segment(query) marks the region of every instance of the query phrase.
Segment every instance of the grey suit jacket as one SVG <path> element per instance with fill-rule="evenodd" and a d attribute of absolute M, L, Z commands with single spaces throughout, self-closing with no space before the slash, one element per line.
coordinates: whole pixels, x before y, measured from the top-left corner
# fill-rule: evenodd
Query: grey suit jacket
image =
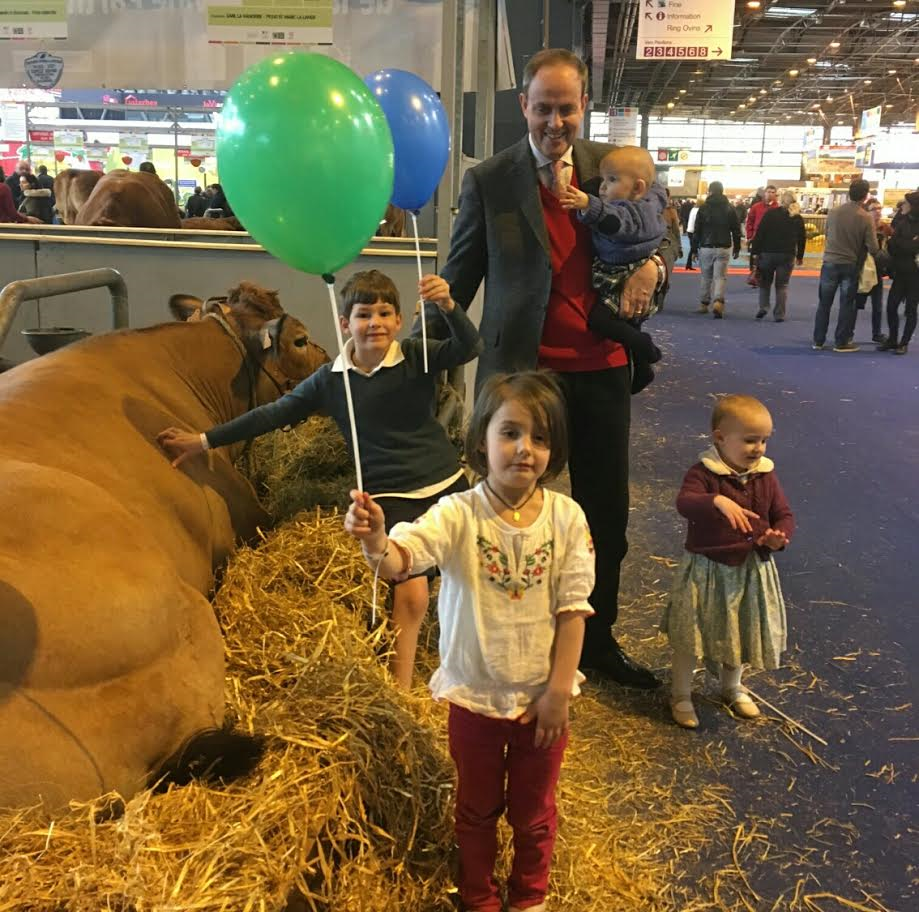
<path fill-rule="evenodd" d="M 489 158 L 466 173 L 460 193 L 459 210 L 453 229 L 450 251 L 441 274 L 450 284 L 453 299 L 467 310 L 484 278 L 486 284 L 483 311 L 479 329 L 483 345 L 476 378 L 476 388 L 493 372 L 535 369 L 551 288 L 551 265 L 548 236 L 544 221 L 535 161 L 526 134 L 519 142 Z M 598 175 L 599 162 L 613 146 L 581 139 L 573 143 L 573 162 L 579 185 Z M 667 237 L 658 251 L 671 270 L 676 253 L 673 239 Z"/>

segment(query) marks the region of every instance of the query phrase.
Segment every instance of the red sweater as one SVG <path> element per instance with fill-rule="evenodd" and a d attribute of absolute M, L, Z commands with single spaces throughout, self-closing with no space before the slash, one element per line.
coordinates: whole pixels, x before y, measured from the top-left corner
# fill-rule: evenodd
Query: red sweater
<path fill-rule="evenodd" d="M 744 485 L 736 475 L 720 475 L 707 468 L 700 462 L 693 466 L 686 475 L 677 499 L 677 510 L 690 521 L 685 546 L 688 552 L 700 554 L 716 562 L 732 566 L 741 565 L 750 552 L 755 550 L 765 559 L 771 552 L 766 548 L 756 548 L 755 541 L 768 528 L 783 531 L 790 541 L 795 529 L 793 515 L 774 471 L 762 472 L 750 476 Z M 726 518 L 714 505 L 714 497 L 721 494 L 759 515 L 760 519 L 751 519 L 752 534 L 733 530 Z"/>
<path fill-rule="evenodd" d="M 747 215 L 745 228 L 745 232 L 748 243 L 752 241 L 755 236 L 761 221 L 766 212 L 777 207 L 779 205 L 776 200 L 770 206 L 761 200 L 752 205 Z"/>
<path fill-rule="evenodd" d="M 590 229 L 578 221 L 573 213 L 563 209 L 556 196 L 540 184 L 543 211 L 550 244 L 552 275 L 551 289 L 538 357 L 539 366 L 562 372 L 591 371 L 623 366 L 628 363 L 625 351 L 621 345 L 601 338 L 587 328 L 587 319 L 596 298 L 591 279 L 593 249 Z M 572 174 L 572 185 L 577 186 L 576 177 Z"/>

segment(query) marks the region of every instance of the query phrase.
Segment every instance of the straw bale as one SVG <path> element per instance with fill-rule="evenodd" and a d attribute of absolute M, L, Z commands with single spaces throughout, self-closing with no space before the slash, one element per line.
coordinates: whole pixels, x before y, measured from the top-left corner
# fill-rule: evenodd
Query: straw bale
<path fill-rule="evenodd" d="M 348 502 L 348 492 L 356 485 L 354 469 L 344 440 L 332 419 L 315 416 L 287 431 L 276 431 L 255 439 L 247 453 L 240 458 L 238 466 L 249 478 L 266 508 L 277 521 L 291 518 L 301 511 L 320 507 L 344 509 Z"/>

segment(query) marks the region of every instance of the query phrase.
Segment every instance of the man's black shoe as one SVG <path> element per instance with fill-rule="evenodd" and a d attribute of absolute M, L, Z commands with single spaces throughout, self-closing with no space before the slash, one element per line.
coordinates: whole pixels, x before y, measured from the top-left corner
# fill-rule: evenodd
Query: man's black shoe
<path fill-rule="evenodd" d="M 622 685 L 645 689 L 653 689 L 661 686 L 661 681 L 648 669 L 636 663 L 624 653 L 616 642 L 602 652 L 596 653 L 583 654 L 580 663 L 581 669 L 596 672 Z"/>

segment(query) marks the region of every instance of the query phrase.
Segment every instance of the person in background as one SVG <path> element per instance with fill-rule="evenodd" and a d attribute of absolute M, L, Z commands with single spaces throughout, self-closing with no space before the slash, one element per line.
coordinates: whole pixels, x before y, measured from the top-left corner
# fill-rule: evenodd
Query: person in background
<path fill-rule="evenodd" d="M 37 176 L 39 187 L 43 189 L 48 189 L 52 191 L 52 202 L 53 200 L 53 191 L 54 179 L 48 172 L 47 166 L 43 165 L 39 165 L 37 169 Z"/>
<path fill-rule="evenodd" d="M 774 185 L 769 185 L 764 188 L 762 198 L 758 196 L 751 206 L 747 214 L 745 226 L 745 234 L 748 250 L 751 250 L 753 241 L 760 223 L 766 212 L 778 206 L 776 189 Z M 755 272 L 757 264 L 755 258 L 751 252 L 749 268 L 751 274 Z"/>
<path fill-rule="evenodd" d="M 919 190 L 907 195 L 901 207 L 901 216 L 888 243 L 888 251 L 892 260 L 893 282 L 888 296 L 887 305 L 888 338 L 878 349 L 902 355 L 907 353 L 910 340 L 917 324 L 917 308 L 919 304 L 919 226 Z M 899 318 L 898 309 L 901 302 L 905 302 L 905 324 L 902 337 L 899 334 Z"/>
<path fill-rule="evenodd" d="M 701 198 L 697 198 L 693 203 L 688 215 L 686 225 L 686 236 L 688 245 L 685 270 L 692 270 L 695 268 L 692 264 L 694 255 L 693 240 L 698 213 L 705 200 Z"/>
<path fill-rule="evenodd" d="M 661 629 L 668 637 L 673 650 L 671 708 L 673 720 L 681 727 L 695 729 L 699 724 L 690 693 L 697 655 L 720 666 L 721 698 L 736 718 L 751 719 L 759 715 L 758 707 L 741 682 L 744 665 L 768 669 L 778 668 L 786 643 L 786 614 L 778 573 L 772 553 L 784 549 L 794 533 L 795 522 L 766 449 L 774 426 L 769 412 L 761 402 L 748 395 L 727 395 L 718 400 L 711 418 L 712 444 L 686 474 L 677 499 L 677 511 L 689 521 L 684 555 L 674 576 L 670 598 L 663 615 Z"/>
<path fill-rule="evenodd" d="M 208 209 L 213 210 L 219 210 L 217 217 L 232 217 L 234 214 L 227 200 L 222 187 L 218 182 L 210 186 L 213 192 Z"/>
<path fill-rule="evenodd" d="M 869 183 L 861 178 L 852 182 L 849 189 L 849 201 L 830 210 L 826 223 L 826 242 L 818 289 L 818 302 L 813 331 L 813 350 L 823 350 L 826 339 L 830 316 L 837 290 L 839 291 L 839 308 L 835 331 L 834 353 L 859 352 L 859 346 L 852 341 L 856 313 L 855 304 L 859 275 L 859 264 L 863 262 L 866 251 L 876 256 L 879 251 L 873 219 L 862 208 L 869 191 Z"/>
<path fill-rule="evenodd" d="M 23 199 L 23 195 L 20 180 L 21 174 L 31 174 L 31 164 L 28 160 L 23 160 L 18 163 L 14 172 L 6 180 L 6 184 L 9 188 L 13 197 L 14 206 L 18 209 Z"/>
<path fill-rule="evenodd" d="M 138 167 L 138 171 L 148 173 L 155 175 L 157 174 L 155 167 L 153 163 L 149 161 L 143 161 Z"/>
<path fill-rule="evenodd" d="M 189 197 L 186 203 L 185 214 L 186 218 L 194 218 L 203 217 L 206 210 L 208 208 L 209 202 L 202 192 L 202 188 L 196 185 L 193 192 Z"/>
<path fill-rule="evenodd" d="M 745 237 L 745 225 L 748 212 L 748 208 L 743 198 L 739 196 L 737 196 L 734 201 L 734 207 L 742 232 Z"/>
<path fill-rule="evenodd" d="M 0 168 L 0 223 L 40 223 L 39 219 L 29 216 L 25 216 L 19 213 L 14 203 L 13 198 L 8 181 L 4 179 L 4 173 L 2 168 Z M 19 180 L 18 173 L 15 177 Z"/>
<path fill-rule="evenodd" d="M 25 172 L 20 174 L 20 185 L 22 193 L 22 200 L 18 210 L 27 216 L 31 216 L 49 225 L 53 218 L 53 210 L 52 191 L 40 187 L 36 175 Z"/>
<path fill-rule="evenodd" d="M 679 213 L 676 205 L 671 196 L 669 188 L 665 188 L 667 199 L 667 205 L 663 213 L 664 219 L 670 230 L 671 236 L 677 239 L 681 239 L 681 222 Z"/>
<path fill-rule="evenodd" d="M 525 371 L 510 375 L 494 374 L 486 382 L 476 402 L 465 439 L 465 455 L 481 480 L 472 490 L 443 497 L 414 523 L 401 522 L 386 533 L 387 518 L 379 505 L 365 493 L 354 490 L 344 529 L 360 540 L 366 562 L 387 579 L 439 566 L 443 580 L 438 600 L 440 665 L 429 681 L 434 699 L 447 702 L 449 749 L 456 768 L 455 832 L 459 853 L 459 890 L 462 908 L 470 912 L 544 912 L 557 825 L 556 788 L 568 736 L 570 704 L 585 679 L 577 668 L 587 620 L 594 612 L 588 600 L 594 581 L 594 554 L 586 518 L 576 501 L 546 486 L 564 467 L 567 455 L 566 406 L 556 378 L 546 371 Z M 505 907 L 494 875 L 498 854 L 498 822 L 506 807 L 514 848 Z"/>
<path fill-rule="evenodd" d="M 725 304 L 727 267 L 731 256 L 736 258 L 740 251 L 740 228 L 735 211 L 724 194 L 722 182 L 714 181 L 709 186 L 709 195 L 697 214 L 690 255 L 698 253 L 701 275 L 701 284 L 699 313 L 707 313 L 710 303 L 714 318 L 723 319 Z"/>
<path fill-rule="evenodd" d="M 864 205 L 865 210 L 871 216 L 875 226 L 875 230 L 879 249 L 882 255 L 876 258 L 878 281 L 869 292 L 857 292 L 856 297 L 856 310 L 855 319 L 857 323 L 858 311 L 865 309 L 867 301 L 870 295 L 872 309 L 871 315 L 872 335 L 872 341 L 878 345 L 883 345 L 888 338 L 882 331 L 883 303 L 883 261 L 887 259 L 885 252 L 887 240 L 892 234 L 893 230 L 890 225 L 881 222 L 882 205 L 876 198 L 869 198 Z"/>
<path fill-rule="evenodd" d="M 771 286 L 775 283 L 775 303 L 773 315 L 775 322 L 785 321 L 788 287 L 794 264 L 802 265 L 806 241 L 805 227 L 793 193 L 786 191 L 781 194 L 778 206 L 766 212 L 760 223 L 750 251 L 756 258 L 760 275 L 759 292 L 759 307 L 755 317 L 762 320 L 768 313 Z"/>

